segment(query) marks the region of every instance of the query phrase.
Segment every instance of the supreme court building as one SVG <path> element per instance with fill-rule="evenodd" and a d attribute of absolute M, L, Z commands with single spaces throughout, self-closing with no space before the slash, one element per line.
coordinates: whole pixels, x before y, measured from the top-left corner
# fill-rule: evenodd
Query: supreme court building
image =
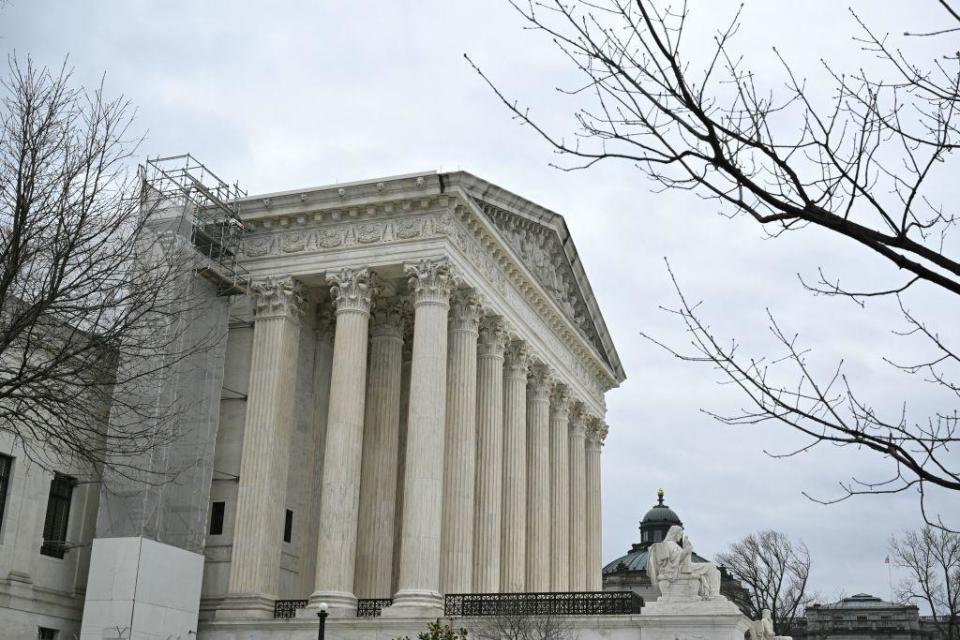
<path fill-rule="evenodd" d="M 357 617 L 359 603 L 376 600 L 383 618 L 423 618 L 443 615 L 443 594 L 601 591 L 601 450 L 608 430 L 604 394 L 626 378 L 564 219 L 559 215 L 466 172 L 416 174 L 230 200 L 244 234 L 235 251 L 238 287 L 209 286 L 226 338 L 211 354 L 201 379 L 188 375 L 175 382 L 198 396 L 191 422 L 199 444 L 177 453 L 196 456 L 196 479 L 157 498 L 148 524 L 116 516 L 125 508 L 113 495 L 73 502 L 73 517 L 98 522 L 82 577 L 66 588 L 58 619 L 66 632 L 83 617 L 81 638 L 105 638 L 121 601 L 136 600 L 117 586 L 127 572 L 151 602 L 131 605 L 130 626 L 136 631 L 136 616 L 150 610 L 168 632 L 214 637 L 218 628 L 253 618 L 272 625 L 279 602 L 314 620 L 322 602 L 334 617 Z M 89 544 L 93 526 L 71 543 Z M 41 539 L 21 549 L 40 551 Z"/>

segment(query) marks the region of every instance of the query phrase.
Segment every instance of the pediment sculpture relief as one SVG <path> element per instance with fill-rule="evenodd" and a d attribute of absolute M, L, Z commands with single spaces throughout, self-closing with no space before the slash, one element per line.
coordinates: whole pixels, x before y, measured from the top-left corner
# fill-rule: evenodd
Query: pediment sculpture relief
<path fill-rule="evenodd" d="M 489 204 L 478 201 L 478 205 L 495 226 L 528 269 L 558 305 L 564 313 L 602 355 L 606 353 L 574 275 L 556 233 L 551 229 Z"/>

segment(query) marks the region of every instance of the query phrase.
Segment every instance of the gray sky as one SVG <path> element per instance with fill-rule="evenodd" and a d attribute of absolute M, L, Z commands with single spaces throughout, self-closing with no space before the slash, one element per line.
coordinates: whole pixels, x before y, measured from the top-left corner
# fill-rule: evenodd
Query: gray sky
<path fill-rule="evenodd" d="M 887 470 L 866 453 L 825 448 L 788 460 L 772 460 L 763 451 L 786 451 L 800 441 L 778 427 L 733 428 L 714 423 L 698 409 L 740 408 L 740 397 L 708 368 L 680 362 L 638 337 L 641 329 L 679 347 L 685 339 L 678 323 L 657 307 L 674 303 L 662 258 L 668 257 L 689 297 L 704 300 L 703 312 L 719 335 L 743 339 L 747 350 L 761 355 L 767 345 L 765 308 L 815 350 L 810 362 L 825 373 L 841 358 L 861 392 L 881 409 L 897 411 L 900 399 L 913 398 L 908 410 L 921 416 L 944 403 L 883 363 L 880 356 L 907 352 L 905 342 L 889 333 L 897 324 L 890 304 L 878 302 L 861 311 L 848 301 L 816 298 L 800 290 L 796 274 L 814 275 L 818 265 L 852 283 L 894 282 L 890 269 L 847 243 L 809 229 L 772 242 L 745 219 L 728 220 L 716 214 L 714 205 L 687 194 L 654 194 L 642 174 L 627 165 L 603 164 L 587 172 L 564 173 L 546 166 L 556 159 L 541 138 L 514 122 L 461 57 L 466 51 L 505 90 L 533 108 L 550 127 L 570 132 L 572 106 L 553 87 L 577 83 L 566 62 L 541 35 L 522 30 L 518 18 L 502 0 L 355 2 L 88 2 L 13 0 L 0 11 L 0 48 L 58 66 L 68 53 L 78 80 L 90 84 L 106 71 L 108 93 L 124 93 L 139 107 L 138 123 L 148 134 L 143 153 L 170 155 L 189 151 L 225 178 L 257 193 L 433 169 L 469 171 L 565 215 L 629 378 L 622 388 L 608 394 L 610 432 L 603 459 L 603 559 L 614 559 L 638 539 L 637 524 L 662 486 L 701 554 L 709 556 L 751 531 L 773 527 L 805 541 L 814 557 L 813 585 L 827 597 L 864 591 L 887 598 L 886 542 L 891 533 L 921 524 L 915 496 L 865 497 L 826 507 L 804 499 L 801 490 L 825 497 L 838 496 L 836 482 L 854 476 L 880 478 Z M 852 68 L 867 63 L 850 39 L 855 26 L 843 3 L 827 0 L 800 2 L 747 0 L 738 47 L 771 86 L 781 79 L 770 50 L 773 44 L 816 83 L 820 56 Z M 879 31 L 936 28 L 940 15 L 933 2 L 861 1 L 851 3 Z M 690 0 L 695 19 L 687 42 L 694 57 L 702 53 L 711 27 L 731 17 L 737 2 Z M 942 332 L 957 315 L 957 302 L 923 291 L 914 300 Z M 957 498 L 940 496 L 939 509 L 946 516 L 960 517 Z M 949 184 L 943 196 L 955 202 L 957 189 Z"/>

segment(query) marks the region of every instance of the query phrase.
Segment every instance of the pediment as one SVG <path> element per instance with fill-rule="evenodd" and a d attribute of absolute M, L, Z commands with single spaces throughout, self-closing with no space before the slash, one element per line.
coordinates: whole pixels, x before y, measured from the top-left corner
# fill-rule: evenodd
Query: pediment
<path fill-rule="evenodd" d="M 599 328 L 594 319 L 585 293 L 558 232 L 556 228 L 510 211 L 478 198 L 474 197 L 474 202 L 486 218 L 490 221 L 518 258 L 576 328 L 594 347 L 612 368 L 616 368 L 610 357 Z"/>

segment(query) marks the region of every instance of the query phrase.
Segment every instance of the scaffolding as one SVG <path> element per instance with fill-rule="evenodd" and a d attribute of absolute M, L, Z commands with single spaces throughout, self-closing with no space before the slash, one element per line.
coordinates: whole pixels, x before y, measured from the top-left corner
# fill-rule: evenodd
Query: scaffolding
<path fill-rule="evenodd" d="M 183 155 L 149 159 L 140 168 L 142 184 L 142 204 L 145 210 L 176 213 L 175 231 L 188 237 L 203 260 L 196 273 L 217 286 L 218 295 L 227 296 L 245 293 L 247 283 L 246 272 L 237 260 L 244 232 L 244 226 L 239 214 L 239 200 L 247 195 L 236 183 L 229 185 L 190 154 Z"/>
<path fill-rule="evenodd" d="M 139 167 L 145 250 L 139 253 L 136 265 L 149 272 L 160 264 L 161 274 L 173 273 L 161 283 L 156 308 L 146 310 L 148 321 L 127 339 L 153 341 L 160 347 L 148 359 L 119 345 L 119 382 L 114 388 L 106 437 L 125 437 L 132 432 L 152 439 L 106 468 L 100 497 L 96 537 L 101 538 L 143 537 L 198 553 L 203 553 L 219 422 L 230 310 L 233 300 L 229 296 L 246 293 L 248 276 L 238 261 L 244 229 L 238 210 L 245 193 L 236 185 L 230 186 L 190 155 L 148 159 Z"/>

